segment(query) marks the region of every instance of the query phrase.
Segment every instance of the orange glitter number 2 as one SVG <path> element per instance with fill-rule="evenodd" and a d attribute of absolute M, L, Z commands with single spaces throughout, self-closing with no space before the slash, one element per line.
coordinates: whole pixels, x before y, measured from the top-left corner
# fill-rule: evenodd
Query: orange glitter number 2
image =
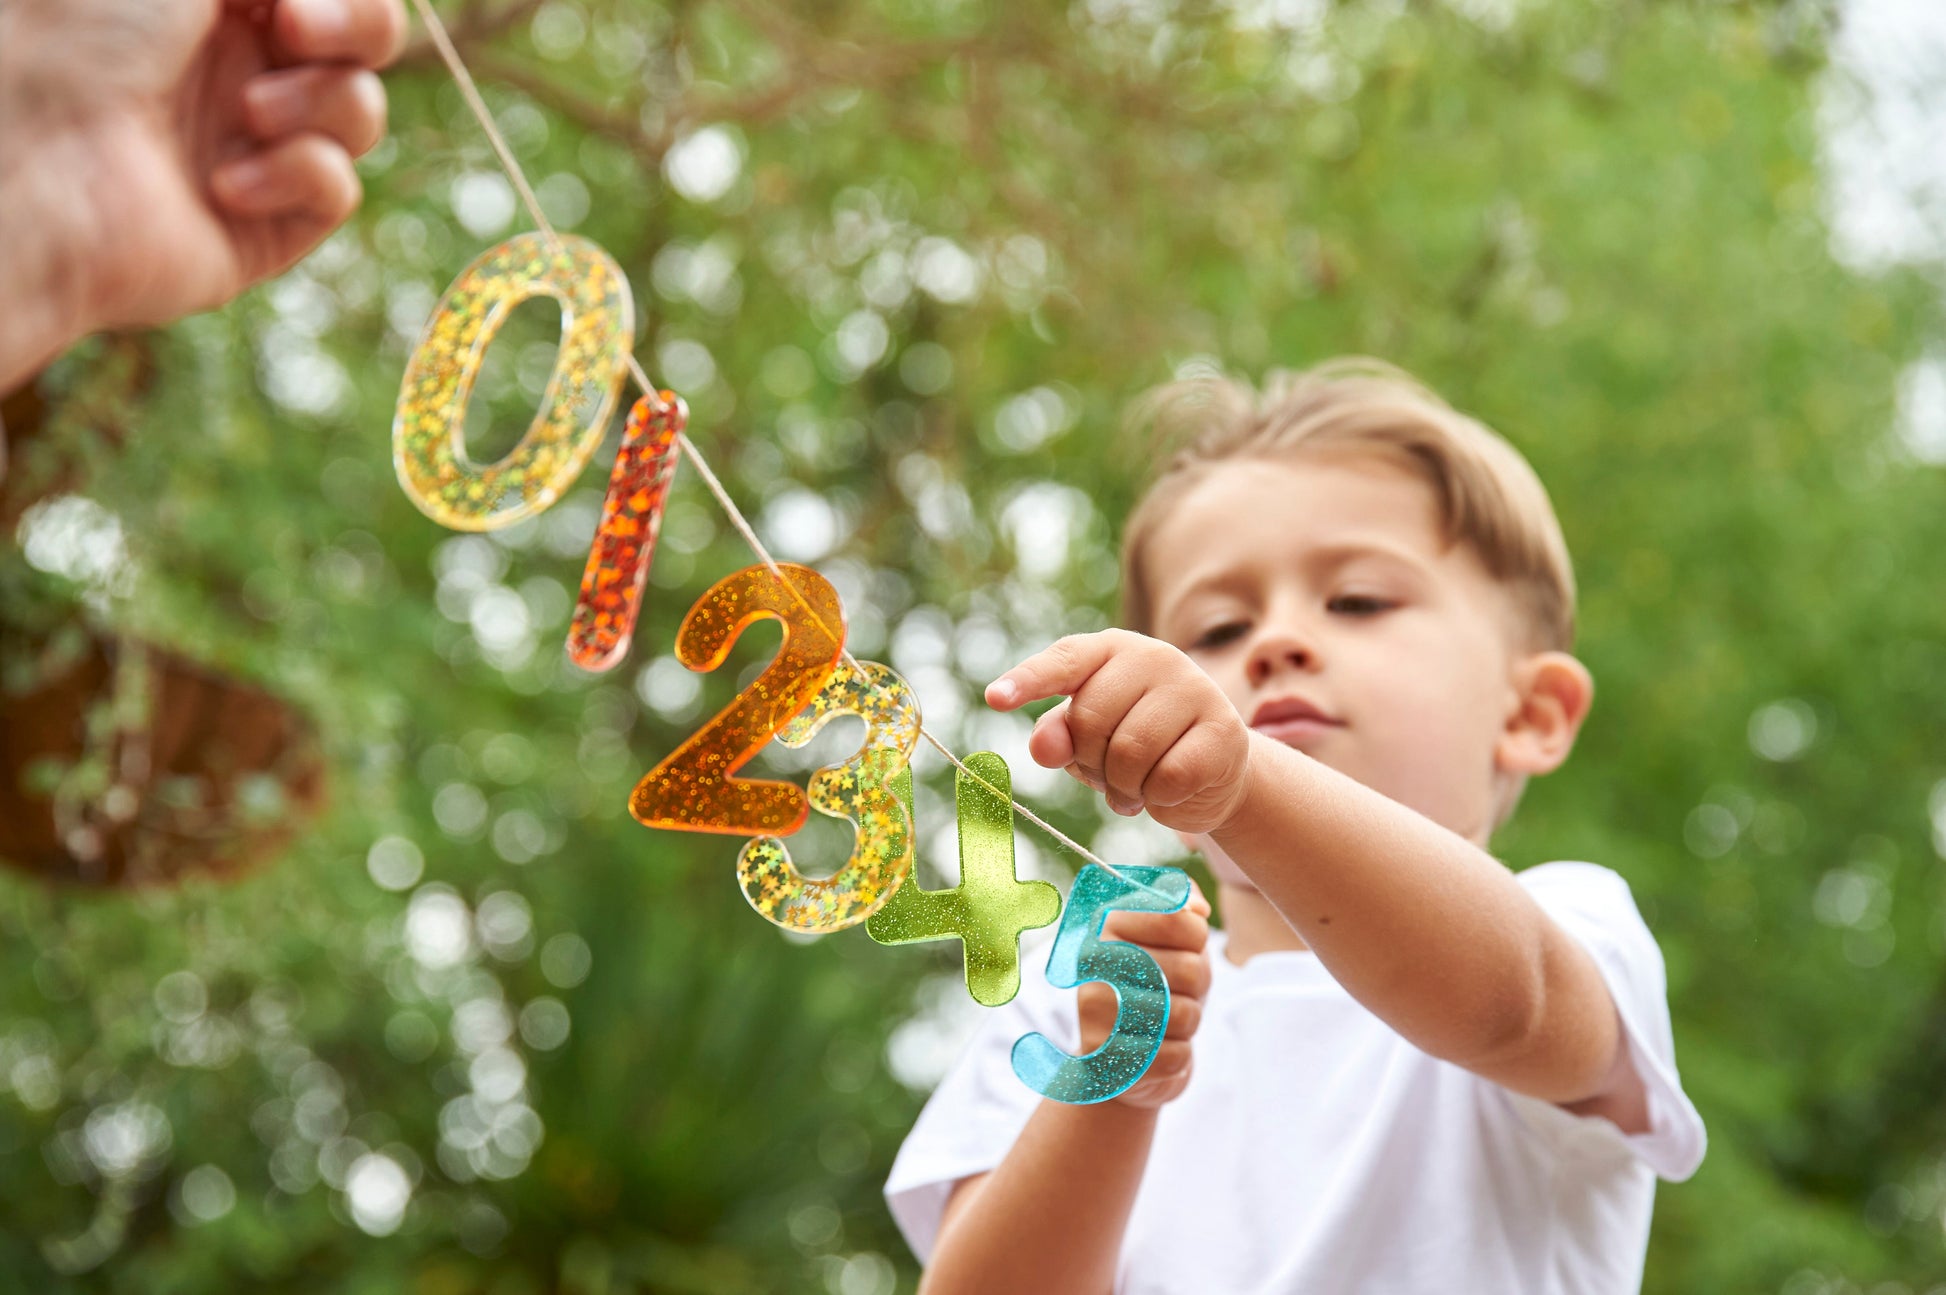
<path fill-rule="evenodd" d="M 720 667 L 745 627 L 768 616 L 784 622 L 783 641 L 772 663 L 722 711 L 641 779 L 630 796 L 630 813 L 646 826 L 737 835 L 789 835 L 805 824 L 809 804 L 803 790 L 788 782 L 735 778 L 736 771 L 818 695 L 832 677 L 843 648 L 844 618 L 836 592 L 826 579 L 809 568 L 787 563 L 779 566 L 788 586 L 765 566 L 752 566 L 722 579 L 691 607 L 678 631 L 675 656 L 692 671 L 707 672 Z"/>
<path fill-rule="evenodd" d="M 835 931 L 866 920 L 889 900 L 910 872 L 913 851 L 909 812 L 889 783 L 907 764 L 920 735 L 921 713 L 905 681 L 886 666 L 871 662 L 841 664 L 807 710 L 782 727 L 777 739 L 790 747 L 804 746 L 827 721 L 845 714 L 864 718 L 867 730 L 860 750 L 843 763 L 820 769 L 810 780 L 809 803 L 823 813 L 850 820 L 856 828 L 855 846 L 847 863 L 828 879 L 807 879 L 798 871 L 784 842 L 768 835 L 748 842 L 739 854 L 738 877 L 747 899 L 759 914 L 785 929 L 816 933 Z"/>
<path fill-rule="evenodd" d="M 621 450 L 612 469 L 606 499 L 584 573 L 568 639 L 568 653 L 575 664 L 589 671 L 607 671 L 625 656 L 639 615 L 644 587 L 662 517 L 663 504 L 676 461 L 677 438 L 686 426 L 687 410 L 683 401 L 666 390 L 639 398 L 629 414 Z"/>
<path fill-rule="evenodd" d="M 633 306 L 621 269 L 598 245 L 577 236 L 561 235 L 558 251 L 539 233 L 523 233 L 486 252 L 465 270 L 437 305 L 407 366 L 394 423 L 394 461 L 402 486 L 423 512 L 450 529 L 477 531 L 496 530 L 547 509 L 576 478 L 603 439 L 633 340 Z M 562 342 L 538 412 L 523 438 L 503 460 L 482 467 L 466 458 L 463 439 L 466 408 L 487 349 L 511 310 L 523 300 L 542 295 L 554 297 L 562 306 Z"/>

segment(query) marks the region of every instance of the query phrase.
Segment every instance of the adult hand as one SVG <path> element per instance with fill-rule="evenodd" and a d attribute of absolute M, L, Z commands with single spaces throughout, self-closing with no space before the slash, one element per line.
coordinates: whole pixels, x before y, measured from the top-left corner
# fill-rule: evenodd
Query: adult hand
<path fill-rule="evenodd" d="M 299 260 L 354 211 L 362 193 L 352 162 L 383 137 L 385 94 L 373 70 L 395 57 L 406 29 L 401 0 L 5 0 L 0 6 L 0 276 L 14 294 L 0 318 L 0 392 L 9 389 L 72 341 L 96 329 L 156 324 L 221 304 Z"/>

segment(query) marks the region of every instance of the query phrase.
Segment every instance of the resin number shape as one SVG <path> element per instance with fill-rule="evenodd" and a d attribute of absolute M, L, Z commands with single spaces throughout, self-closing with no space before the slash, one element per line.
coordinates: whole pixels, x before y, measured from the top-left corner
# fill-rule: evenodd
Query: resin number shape
<path fill-rule="evenodd" d="M 607 495 L 587 561 L 568 638 L 568 653 L 575 664 L 588 671 L 607 671 L 626 655 L 637 621 L 669 483 L 676 464 L 677 439 L 686 425 L 687 405 L 671 392 L 661 391 L 637 400 L 628 417 L 622 446 L 612 470 Z"/>
<path fill-rule="evenodd" d="M 784 622 L 783 642 L 771 664 L 724 709 L 641 779 L 630 796 L 630 812 L 646 826 L 739 835 L 788 834 L 801 828 L 809 813 L 805 793 L 792 783 L 736 778 L 734 773 L 827 685 L 842 651 L 844 624 L 837 593 L 819 573 L 790 563 L 779 565 L 788 586 L 765 566 L 748 567 L 719 581 L 691 607 L 677 633 L 676 656 L 686 667 L 703 673 L 719 667 L 746 626 L 768 616 Z"/>
<path fill-rule="evenodd" d="M 846 864 L 826 880 L 807 879 L 797 870 L 783 841 L 766 836 L 746 843 L 738 859 L 738 879 L 755 911 L 780 926 L 800 932 L 831 932 L 862 922 L 881 907 L 908 876 L 913 852 L 909 811 L 889 784 L 906 767 L 920 733 L 920 711 L 906 683 L 890 667 L 863 661 L 855 671 L 849 662 L 840 664 L 812 705 L 777 732 L 778 740 L 790 746 L 803 746 L 827 722 L 840 715 L 858 715 L 866 721 L 866 737 L 859 751 L 843 763 L 818 769 L 809 783 L 809 803 L 821 812 L 855 823 L 855 846 Z"/>
<path fill-rule="evenodd" d="M 1153 956 L 1134 944 L 1100 937 L 1107 914 L 1115 910 L 1170 912 L 1183 908 L 1190 894 L 1189 876 L 1178 868 L 1133 865 L 1119 871 L 1152 890 L 1147 892 L 1095 864 L 1088 864 L 1075 879 L 1047 966 L 1047 982 L 1058 988 L 1075 988 L 1088 981 L 1103 981 L 1116 990 L 1118 1014 L 1108 1038 L 1092 1052 L 1076 1058 L 1036 1031 L 1019 1038 L 1012 1049 L 1012 1068 L 1029 1087 L 1047 1097 L 1069 1104 L 1091 1104 L 1111 1099 L 1131 1087 L 1149 1067 L 1160 1048 L 1170 1011 L 1167 983 Z"/>
<path fill-rule="evenodd" d="M 959 885 L 947 890 L 923 890 L 912 874 L 868 920 L 865 929 L 875 942 L 891 945 L 957 937 L 963 944 L 966 983 L 973 999 L 987 1007 L 997 1007 L 1015 998 L 1020 984 L 1019 942 L 1021 933 L 1053 923 L 1062 908 L 1058 890 L 1046 881 L 1018 881 L 1015 869 L 1014 823 L 1010 771 L 1001 755 L 981 751 L 965 758 L 966 769 L 956 773 L 955 795 L 959 848 Z M 911 775 L 905 770 L 894 783 L 909 814 L 911 810 Z"/>
<path fill-rule="evenodd" d="M 425 513 L 449 529 L 483 531 L 497 529 L 547 509 L 576 478 L 603 438 L 633 341 L 633 305 L 622 271 L 602 249 L 586 239 L 563 234 L 558 252 L 538 233 L 523 233 L 486 252 L 462 273 L 438 304 L 408 364 L 394 422 L 394 462 L 404 490 Z M 489 345 L 513 308 L 523 300 L 544 295 L 558 300 L 563 312 L 562 341 L 538 411 L 522 440 L 500 461 L 483 467 L 470 462 L 464 448 L 465 409 Z"/>

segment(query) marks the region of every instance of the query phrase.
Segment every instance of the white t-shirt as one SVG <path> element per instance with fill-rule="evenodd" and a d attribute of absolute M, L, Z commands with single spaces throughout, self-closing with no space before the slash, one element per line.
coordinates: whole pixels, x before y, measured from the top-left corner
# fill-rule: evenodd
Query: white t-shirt
<path fill-rule="evenodd" d="M 1593 864 L 1560 862 L 1530 868 L 1516 879 L 1592 955 L 1611 991 L 1648 1096 L 1651 1131 L 1625 1136 L 1613 1123 L 1518 1094 L 1418 1050 L 1353 999 L 1309 951 L 1271 951 L 1239 967 L 1224 957 L 1222 932 L 1211 932 L 1213 981 L 1196 1039 L 1194 1075 L 1182 1096 L 1164 1107 L 1126 1234 L 1115 1289 L 1122 1295 L 1417 1295 L 1428 1292 L 1505 1295 L 1618 1295 L 1639 1290 L 1657 1176 L 1679 1182 L 1693 1173 L 1705 1153 L 1705 1128 L 1677 1078 L 1661 955 L 1620 875 Z M 948 1195 L 958 1180 L 996 1167 L 1041 1099 L 1011 1072 L 1013 1040 L 1037 1029 L 1071 1052 L 1079 1050 L 1074 990 L 1053 990 L 1033 957 L 1016 1000 L 994 1011 L 927 1105 L 899 1153 L 885 1189 L 891 1212 L 918 1257 L 929 1258 Z"/>

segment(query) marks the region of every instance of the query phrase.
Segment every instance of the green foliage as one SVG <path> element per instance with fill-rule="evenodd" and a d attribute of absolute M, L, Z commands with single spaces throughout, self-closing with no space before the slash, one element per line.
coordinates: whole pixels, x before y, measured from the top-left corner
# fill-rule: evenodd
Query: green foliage
<path fill-rule="evenodd" d="M 1398 361 L 1520 444 L 1550 486 L 1577 559 L 1597 713 L 1570 768 L 1530 791 L 1500 849 L 1512 863 L 1590 857 L 1626 874 L 1667 953 L 1680 1063 L 1712 1136 L 1699 1176 L 1659 1195 L 1649 1291 L 1815 1289 L 1942 1278 L 1946 945 L 1927 797 L 1945 772 L 1946 608 L 1915 591 L 1946 544 L 1939 472 L 1904 460 L 1888 439 L 1898 375 L 1937 321 L 1923 275 L 1864 280 L 1829 254 L 1811 121 L 1822 50 L 1806 5 L 1537 2 L 1489 24 L 1433 4 L 1342 3 L 1295 27 L 1242 21 L 1227 6 L 835 0 L 815 6 L 558 0 L 454 11 L 455 27 L 519 156 L 559 221 L 607 246 L 632 276 L 643 364 L 691 402 L 695 438 L 782 556 L 817 562 L 845 594 L 854 651 L 904 670 L 936 731 L 962 752 L 1018 741 L 1019 726 L 977 713 L 977 687 L 1018 653 L 1114 615 L 1116 530 L 1144 466 L 1117 433 L 1117 412 L 1144 386 L 1211 359 L 1247 371 L 1364 351 Z M 557 648 L 604 482 L 597 470 L 547 516 L 487 538 L 439 531 L 393 483 L 386 430 L 406 357 L 432 301 L 473 257 L 520 226 L 479 132 L 435 59 L 418 46 L 391 80 L 394 136 L 363 166 L 370 196 L 358 220 L 280 284 L 162 336 L 162 378 L 120 456 L 103 456 L 86 490 L 121 522 L 138 574 L 96 601 L 105 620 L 270 685 L 318 718 L 332 754 L 333 811 L 285 860 L 244 883 L 120 897 L 0 885 L 1 1269 L 34 1290 L 629 1291 L 888 1290 L 915 1277 L 877 1191 L 920 1099 L 887 1065 L 950 1022 L 959 968 L 943 947 L 880 948 L 856 931 L 800 945 L 755 918 L 736 891 L 730 841 L 644 831 L 626 817 L 625 794 L 775 643 L 761 627 L 696 691 L 666 656 L 681 612 L 709 582 L 754 560 L 687 468 L 680 470 L 634 655 L 609 678 L 575 673 Z M 524 309 L 488 360 L 472 444 L 506 446 L 529 414 L 552 349 L 552 312 Z M 1015 765 L 1016 791 L 1081 839 L 1131 842 L 1086 795 Z M 353 1216 L 347 1175 L 390 1173 L 380 1155 L 414 1184 L 401 1227 Z M 58 581 L 5 555 L 0 613 L 13 624 Z M 921 756 L 921 843 L 938 857 L 951 771 Z M 82 393 L 97 379 L 85 348 L 46 381 Z M 764 763 L 797 776 L 851 734 Z M 711 196 L 711 141 L 740 158 L 728 188 Z M 812 826 L 799 857 L 835 859 L 841 836 Z M 1052 848 L 1023 827 L 1023 876 Z"/>

